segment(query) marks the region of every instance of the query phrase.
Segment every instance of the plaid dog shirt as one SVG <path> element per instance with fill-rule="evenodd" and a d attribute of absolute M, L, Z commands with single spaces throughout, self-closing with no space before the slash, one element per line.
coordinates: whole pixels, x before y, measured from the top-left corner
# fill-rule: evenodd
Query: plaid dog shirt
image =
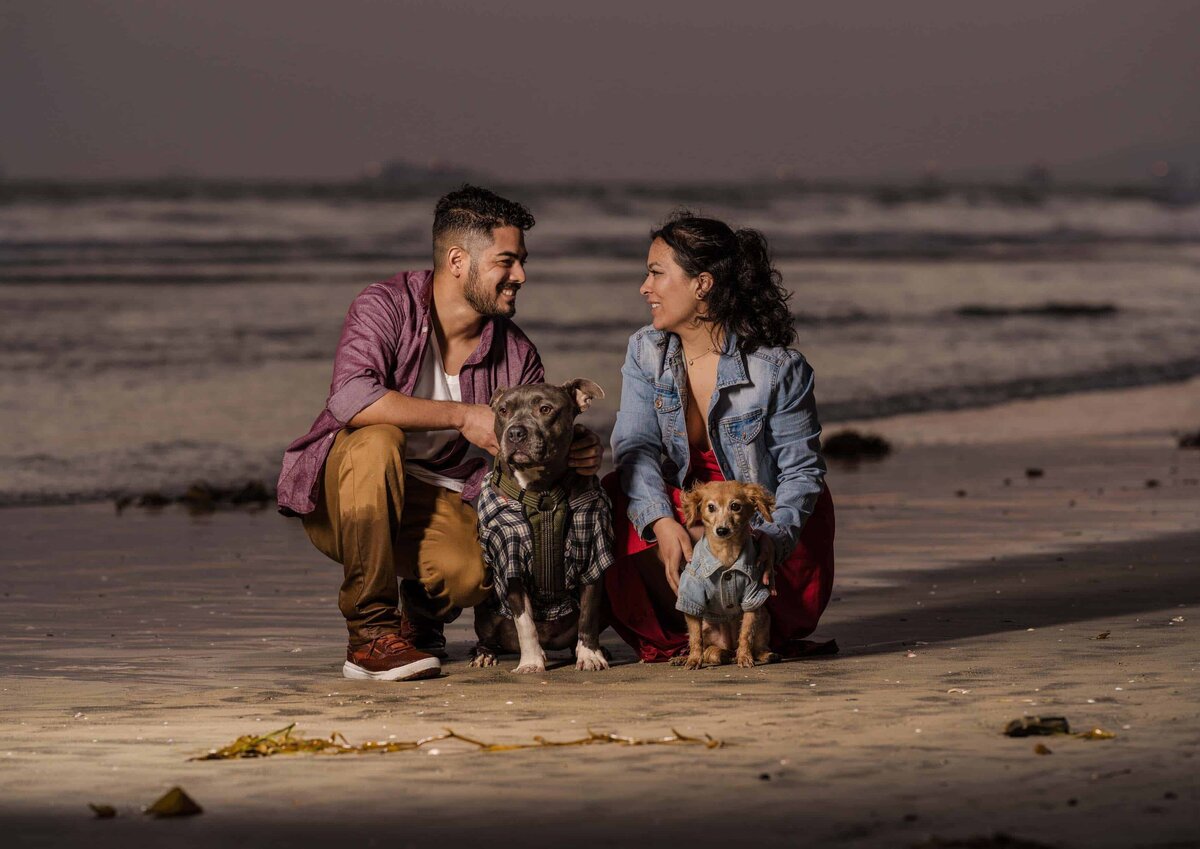
<path fill-rule="evenodd" d="M 490 602 L 504 616 L 513 617 L 507 602 L 508 582 L 519 577 L 524 584 L 535 621 L 553 621 L 578 611 L 580 587 L 599 581 L 613 561 L 613 527 L 611 501 L 593 477 L 584 480 L 584 488 L 566 494 L 563 550 L 560 558 L 552 558 L 556 567 L 548 577 L 536 561 L 533 530 L 521 500 L 510 497 L 500 490 L 496 472 L 484 479 L 476 506 L 479 522 L 479 536 L 485 564 L 491 569 L 495 592 Z M 544 511 L 542 526 L 551 526 L 550 511 Z"/>

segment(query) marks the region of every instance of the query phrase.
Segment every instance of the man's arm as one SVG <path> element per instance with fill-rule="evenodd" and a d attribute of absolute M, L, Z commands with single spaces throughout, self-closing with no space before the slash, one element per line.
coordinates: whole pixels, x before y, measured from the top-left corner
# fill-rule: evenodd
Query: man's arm
<path fill-rule="evenodd" d="M 494 454 L 498 449 L 494 434 L 494 417 L 489 406 L 413 398 L 384 386 L 385 376 L 394 371 L 395 363 L 391 353 L 403 322 L 387 296 L 373 285 L 360 293 L 349 309 L 335 358 L 333 380 L 327 408 L 339 422 L 351 427 L 360 427 L 375 424 L 391 424 L 410 431 L 456 429 L 471 442 Z"/>
<path fill-rule="evenodd" d="M 494 414 L 488 405 L 433 400 L 411 397 L 394 390 L 389 391 L 355 415 L 348 423 L 352 428 L 376 424 L 392 424 L 409 431 L 422 431 L 451 429 L 458 430 L 469 441 L 495 455 L 499 449 L 494 432 Z"/>

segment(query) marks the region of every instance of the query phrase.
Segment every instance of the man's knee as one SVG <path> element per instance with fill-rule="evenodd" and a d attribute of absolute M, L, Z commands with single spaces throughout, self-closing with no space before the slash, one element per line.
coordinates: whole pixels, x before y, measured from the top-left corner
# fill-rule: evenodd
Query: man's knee
<path fill-rule="evenodd" d="M 493 591 L 489 573 L 483 562 L 481 553 L 463 550 L 456 556 L 439 558 L 436 562 L 425 562 L 421 569 L 421 582 L 430 596 L 449 608 L 472 608 L 486 600 Z"/>
<path fill-rule="evenodd" d="M 402 462 L 406 443 L 406 436 L 402 429 L 397 426 L 389 424 L 374 424 L 348 431 L 346 435 L 346 450 L 352 453 L 355 458 L 370 462 L 384 463 L 391 461 Z"/>

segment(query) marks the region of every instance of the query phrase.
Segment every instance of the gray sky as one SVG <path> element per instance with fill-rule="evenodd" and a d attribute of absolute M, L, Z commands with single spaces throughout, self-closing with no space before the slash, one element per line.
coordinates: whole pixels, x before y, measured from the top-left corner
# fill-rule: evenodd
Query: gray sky
<path fill-rule="evenodd" d="M 1200 158 L 1200 4 L 1183 0 L 869 2 L 771 3 L 754 0 L 469 2 L 182 0 L 7 0 L 0 11 L 0 165 L 8 176 L 95 177 L 163 175 L 342 178 L 356 176 L 366 162 L 398 158 L 453 161 L 504 178 L 738 178 L 789 170 L 803 177 L 910 176 L 934 160 L 949 174 L 1010 175 L 1039 160 L 1064 173 L 1122 177 L 1158 156 Z"/>

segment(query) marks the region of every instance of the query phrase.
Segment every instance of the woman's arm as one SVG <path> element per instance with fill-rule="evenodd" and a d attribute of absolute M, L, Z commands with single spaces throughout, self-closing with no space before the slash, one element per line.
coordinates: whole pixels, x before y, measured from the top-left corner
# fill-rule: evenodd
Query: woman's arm
<path fill-rule="evenodd" d="M 813 370 L 799 352 L 788 351 L 789 359 L 782 365 L 767 413 L 766 446 L 778 470 L 778 485 L 775 493 L 776 505 L 773 511 L 774 522 L 762 526 L 761 530 L 773 539 L 776 564 L 786 558 L 798 544 L 803 526 L 813 511 L 822 489 L 826 466 L 820 452 L 820 427 L 815 403 Z"/>
<path fill-rule="evenodd" d="M 661 467 L 663 450 L 661 428 L 653 405 L 654 388 L 637 361 L 638 333 L 630 339 L 622 374 L 622 385 L 620 406 L 612 436 L 613 461 L 618 472 L 622 488 L 629 498 L 629 519 L 642 537 L 650 541 L 655 539 L 652 527 L 655 521 L 665 517 L 674 518 L 674 509 L 666 494 Z"/>

